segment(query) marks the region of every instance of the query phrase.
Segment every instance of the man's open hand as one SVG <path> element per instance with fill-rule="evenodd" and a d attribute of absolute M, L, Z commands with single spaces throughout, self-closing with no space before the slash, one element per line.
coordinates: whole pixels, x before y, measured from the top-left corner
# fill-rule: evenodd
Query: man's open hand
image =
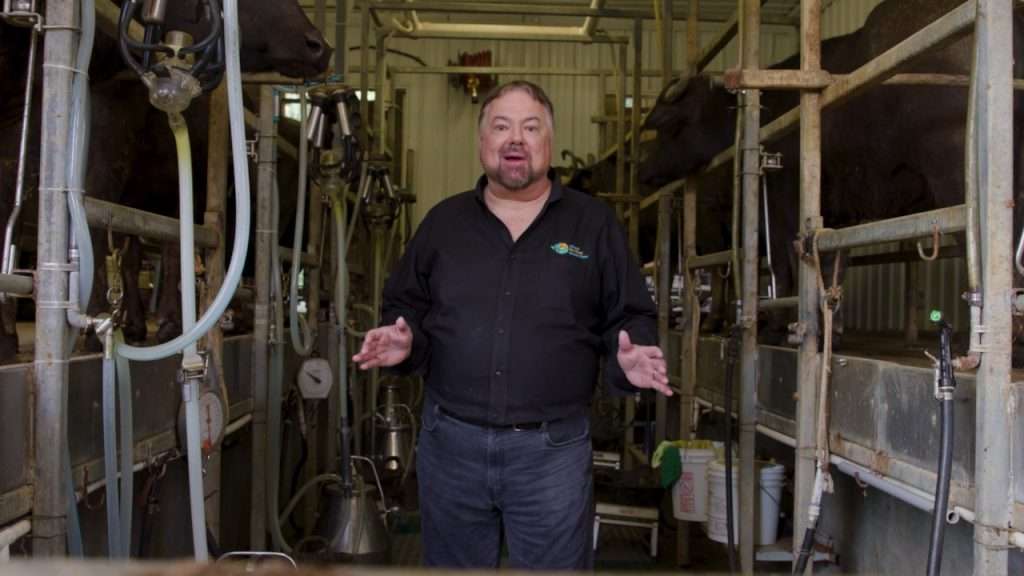
<path fill-rule="evenodd" d="M 627 332 L 620 329 L 619 336 L 617 359 L 628 381 L 635 387 L 656 390 L 666 396 L 672 396 L 672 391 L 668 385 L 667 369 L 662 351 L 656 346 L 633 345 Z"/>
<path fill-rule="evenodd" d="M 353 361 L 359 364 L 360 369 L 365 370 L 380 367 L 389 367 L 399 364 L 410 356 L 412 347 L 413 333 L 403 318 L 399 317 L 395 324 L 376 328 L 369 331 L 366 336 L 359 352 L 352 357 Z"/>

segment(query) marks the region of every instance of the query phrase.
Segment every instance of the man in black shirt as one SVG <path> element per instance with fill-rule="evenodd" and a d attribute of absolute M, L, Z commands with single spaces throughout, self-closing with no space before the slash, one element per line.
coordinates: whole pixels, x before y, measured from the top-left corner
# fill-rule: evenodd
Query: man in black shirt
<path fill-rule="evenodd" d="M 417 458 L 425 564 L 433 566 L 486 568 L 498 566 L 503 532 L 512 568 L 585 569 L 592 566 L 593 501 L 588 411 L 602 356 L 606 383 L 628 393 L 647 387 L 671 396 L 662 352 L 656 345 L 656 312 L 612 209 L 600 201 L 562 186 L 548 175 L 554 122 L 552 104 L 538 86 L 521 80 L 498 87 L 482 103 L 479 124 L 479 156 L 485 173 L 474 189 L 441 202 L 426 215 L 385 287 L 381 326 L 369 332 L 354 359 L 363 370 L 382 366 L 426 375 L 426 393 Z"/>

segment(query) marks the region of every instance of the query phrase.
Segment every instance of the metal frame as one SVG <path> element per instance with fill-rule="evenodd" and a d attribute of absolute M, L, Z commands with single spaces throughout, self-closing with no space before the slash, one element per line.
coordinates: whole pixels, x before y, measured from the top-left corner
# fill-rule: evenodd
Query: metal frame
<path fill-rule="evenodd" d="M 836 79 L 820 93 L 809 87 L 802 91 L 800 106 L 761 129 L 755 104 L 747 109 L 744 160 L 746 206 L 751 198 L 753 142 L 777 138 L 791 131 L 800 118 L 802 150 L 801 218 L 808 234 L 820 229 L 820 113 L 823 108 L 845 101 L 864 88 L 880 82 L 901 63 L 968 29 L 978 12 L 977 32 L 981 54 L 979 105 L 979 166 L 982 183 L 981 213 L 984 269 L 984 349 L 978 374 L 975 559 L 976 573 L 1006 574 L 1011 506 L 1007 506 L 1011 460 L 1009 426 L 1016 408 L 1004 401 L 1009 392 L 1011 264 L 1005 239 L 1013 233 L 1009 202 L 1012 179 L 1011 136 L 1003 119 L 1012 116 L 1009 53 L 1003 48 L 1010 40 L 1013 0 L 971 0 L 848 76 Z M 63 162 L 70 103 L 70 65 L 74 15 L 70 3 L 47 3 L 48 32 L 44 44 L 44 103 L 38 247 L 39 258 L 35 358 L 33 549 L 40 556 L 64 554 L 64 500 L 59 461 L 65 435 L 67 364 L 62 361 L 66 326 L 62 304 L 67 298 L 66 256 L 67 225 Z M 817 390 L 817 294 L 810 265 L 801 265 L 798 303 L 805 336 L 799 351 L 799 416 L 797 424 L 797 526 L 802 527 L 813 447 L 814 398 Z M 819 237 L 822 250 L 928 235 L 935 214 L 824 233 Z M 753 393 L 756 374 L 756 324 L 744 321 L 743 392 L 740 415 L 742 468 L 752 471 L 754 434 L 757 424 Z M 801 2 L 802 71 L 810 75 L 820 70 L 820 0 Z M 756 192 L 753 210 L 744 210 L 747 245 L 744 251 L 744 320 L 757 313 L 756 235 Z M 757 40 L 759 1 L 739 0 L 744 42 L 743 69 L 758 70 Z M 686 269 L 698 258 L 691 232 L 695 218 L 696 190 L 686 183 L 683 199 Z M 693 399 L 691 378 L 696 374 L 696 347 L 688 343 L 683 353 L 683 408 Z M 112 207 L 103 226 L 136 219 L 145 221 L 148 233 L 165 238 L 152 230 L 171 223 Z M 752 527 L 752 474 L 747 473 L 741 491 L 741 525 Z M 619 94 L 625 94 L 625 38 L 594 39 L 589 41 L 619 43 Z M 752 530 L 744 529 L 740 540 L 744 572 L 752 568 Z M 722 38 L 689 64 L 691 70 L 701 70 L 713 57 L 713 48 L 726 42 L 729 26 Z M 663 212 L 682 186 L 677 183 L 656 193 L 655 201 Z M 360 85 L 369 89 L 366 43 L 370 18 L 365 19 Z M 947 231 L 962 229 L 963 207 L 947 209 Z M 658 283 L 664 288 L 670 267 L 668 250 L 659 251 Z M 205 247 L 217 248 L 220 241 L 201 240 L 217 230 L 201 229 L 196 239 Z M 257 282 L 259 307 L 269 303 L 266 282 Z M 716 157 L 712 168 L 732 160 L 733 150 Z M 639 206 L 632 203 L 630 224 L 632 240 Z M 620 194 L 625 189 L 624 165 L 618 169 Z M 634 109 L 633 141 L 638 140 L 638 110 Z M 625 142 L 623 109 L 619 119 L 620 142 Z M 256 401 L 254 429 L 263 424 Z M 693 341 L 698 327 L 690 321 L 688 333 Z M 376 70 L 380 87 L 387 64 Z M 643 72 L 634 65 L 634 87 Z M 665 246 L 667 231 L 660 232 L 659 246 Z M 619 18 L 613 12 L 587 15 Z M 641 47 L 637 42 L 634 55 L 639 61 Z M 662 216 L 658 221 L 663 228 L 670 220 Z M 254 514 L 262 514 L 264 506 L 255 506 Z M 263 484 L 254 478 L 254 493 Z M 267 279 L 265 262 L 259 278 Z M 534 4 L 527 13 L 538 13 Z"/>
<path fill-rule="evenodd" d="M 1004 120 L 1012 116 L 1011 54 L 1004 47 L 1012 43 L 1012 0 L 970 0 L 847 76 L 832 78 L 832 83 L 820 91 L 821 0 L 801 1 L 801 81 L 756 72 L 756 56 L 743 51 L 743 72 L 734 77 L 756 80 L 758 88 L 802 85 L 801 105 L 761 129 L 761 142 L 787 135 L 800 120 L 801 156 L 800 219 L 805 237 L 820 232 L 819 248 L 828 250 L 929 236 L 935 223 L 945 232 L 965 229 L 964 205 L 835 231 L 822 231 L 820 187 L 821 109 L 844 101 L 867 87 L 885 81 L 898 65 L 968 30 L 977 11 L 980 59 L 979 85 L 986 87 L 979 95 L 979 160 L 988 195 L 981 200 L 981 228 L 984 232 L 984 344 L 977 403 L 976 468 L 978 522 L 975 526 L 975 573 L 1006 574 L 1012 508 L 1006 500 L 1011 491 L 1010 423 L 1015 415 L 1014 403 L 1005 401 L 1010 393 L 1010 331 L 1012 280 L 1008 238 L 1012 238 L 1012 124 Z M 819 309 L 816 271 L 811 263 L 800 263 L 797 299 L 787 299 L 784 305 L 797 304 L 802 335 L 798 356 L 798 412 L 796 446 L 797 465 L 795 514 L 797 534 L 803 533 L 814 470 L 815 428 L 820 353 L 817 346 Z M 746 472 L 753 464 L 753 436 L 757 422 L 753 382 L 756 377 L 756 344 L 747 346 L 756 328 L 744 322 L 743 393 L 741 400 L 741 468 Z M 686 269 L 728 263 L 729 252 L 698 257 L 691 231 L 696 218 L 696 192 L 690 184 L 671 183 L 644 200 L 647 205 L 685 186 L 683 210 Z M 744 321 L 757 307 L 757 216 L 744 221 L 744 234 L 754 241 L 743 250 Z M 683 336 L 682 397 L 690 400 L 696 375 L 696 322 L 689 321 Z M 738 0 L 751 39 L 756 37 L 756 1 Z M 752 501 L 748 500 L 751 486 L 742 483 L 740 527 L 753 525 Z M 740 541 L 744 573 L 751 570 L 753 553 L 750 535 L 744 529 Z M 755 130 L 750 130 L 744 144 L 744 184 L 756 166 L 746 164 L 755 147 Z M 733 160 L 735 147 L 716 156 L 708 171 Z M 696 72 L 714 56 L 709 49 L 692 67 Z M 751 203 L 756 215 L 757 193 L 743 202 L 745 216 Z M 689 307 L 696 304 L 692 294 L 688 295 Z"/>
<path fill-rule="evenodd" d="M 48 2 L 46 20 L 48 24 L 44 47 L 43 134 L 41 157 L 39 227 L 37 238 L 38 267 L 34 277 L 0 275 L 0 288 L 9 293 L 29 295 L 36 284 L 35 384 L 33 429 L 34 447 L 33 488 L 31 492 L 33 553 L 41 557 L 65 554 L 65 496 L 60 461 L 66 438 L 68 364 L 63 360 L 66 337 L 67 264 L 66 253 L 68 229 L 64 175 L 65 144 L 67 140 L 76 9 L 71 2 Z M 209 250 L 206 299 L 212 298 L 223 280 L 225 246 L 223 241 L 228 153 L 226 115 L 211 114 L 208 189 L 205 224 L 195 226 L 196 246 Z M 178 220 L 87 197 L 83 199 L 90 227 L 168 241 L 179 239 Z M 108 0 L 97 0 L 97 29 L 116 36 L 117 8 Z M 223 338 L 216 327 L 206 338 L 208 347 L 219 373 L 223 374 Z M 255 443 L 259 445 L 265 423 L 265 403 L 256 402 L 253 419 Z M 304 263 L 313 268 L 320 266 L 318 256 L 309 250 L 301 255 Z M 260 497 L 262 469 L 254 470 L 253 499 Z M 213 96 L 211 110 L 222 109 L 226 105 L 222 89 Z M 269 258 L 269 249 L 257 251 L 257 267 Z M 130 32 L 141 40 L 141 27 L 133 23 Z M 258 212 L 259 217 L 269 217 L 269 203 Z M 263 515 L 264 507 L 255 506 L 253 512 Z M 272 115 L 262 117 L 263 122 L 272 124 Z M 265 291 L 270 285 L 266 282 L 257 284 Z M 260 518 L 254 517 L 254 533 Z M 219 463 L 211 462 L 210 467 L 219 468 Z M 250 123 L 257 120 L 249 114 Z"/>
<path fill-rule="evenodd" d="M 67 442 L 66 431 L 68 368 L 65 356 L 67 321 L 63 304 L 68 298 L 67 256 L 68 222 L 65 169 L 68 154 L 67 145 L 70 129 L 71 91 L 74 41 L 75 7 L 73 2 L 46 2 L 46 20 L 49 30 L 43 40 L 44 44 L 39 197 L 37 249 L 38 285 L 36 304 L 35 366 L 34 449 L 32 526 L 33 553 L 41 557 L 64 556 L 66 549 L 66 498 L 63 480 L 62 456 Z"/>

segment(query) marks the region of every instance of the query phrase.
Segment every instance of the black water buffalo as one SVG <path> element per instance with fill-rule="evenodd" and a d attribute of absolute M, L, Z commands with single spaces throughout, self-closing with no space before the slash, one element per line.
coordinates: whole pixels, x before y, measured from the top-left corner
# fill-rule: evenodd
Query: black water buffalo
<path fill-rule="evenodd" d="M 963 203 L 964 138 L 968 90 L 962 87 L 886 86 L 874 87 L 846 104 L 822 113 L 822 208 L 825 227 L 840 227 Z M 701 75 L 663 92 L 643 128 L 657 130 L 657 139 L 645 149 L 639 173 L 642 183 L 655 187 L 696 172 L 734 141 L 736 97 Z M 823 42 L 822 68 L 838 75 L 850 72 L 962 3 L 958 0 L 888 0 L 875 7 L 860 30 Z M 772 248 L 781 296 L 795 292 L 796 255 L 792 243 L 799 233 L 799 139 L 795 133 L 777 142 L 765 144 L 768 151 L 783 152 L 785 169 L 767 174 Z M 704 185 L 698 234 L 704 253 L 727 248 L 731 196 L 731 166 L 725 166 L 721 173 L 705 176 L 715 185 Z M 921 73 L 969 74 L 972 38 L 968 35 L 903 66 L 900 72 Z M 798 94 L 791 92 L 762 92 L 762 122 L 767 123 L 798 104 Z M 1015 99 L 1015 172 L 1020 178 L 1021 97 Z M 1016 63 L 1024 62 L 1021 15 L 1015 15 L 1014 52 Z M 776 66 L 788 69 L 798 68 L 799 60 L 796 56 Z M 1023 188 L 1015 181 L 1015 197 Z"/>
<path fill-rule="evenodd" d="M 92 101 L 89 169 L 86 178 L 86 193 L 95 197 L 170 216 L 177 216 L 177 178 L 173 140 L 164 115 L 149 105 L 145 89 L 139 81 L 118 74 L 125 69 L 113 40 L 98 32 L 90 70 Z M 330 59 L 330 47 L 294 0 L 246 0 L 240 3 L 241 66 L 247 72 L 272 70 L 291 77 L 308 77 L 324 72 Z M 0 226 L 5 224 L 12 208 L 28 45 L 28 31 L 0 23 L 0 120 Z M 207 116 L 207 97 L 197 99 L 185 114 L 190 130 L 193 156 L 196 216 L 199 223 L 205 203 Z M 35 190 L 38 182 L 41 57 L 37 62 L 28 158 L 25 206 L 20 219 L 22 230 L 29 231 L 36 219 Z M 126 337 L 137 342 L 146 338 L 144 312 L 137 280 L 138 251 L 130 251 L 125 260 Z M 167 28 L 187 31 L 195 37 L 203 37 L 207 27 L 201 20 L 205 3 L 201 0 L 170 3 Z M 0 325 L 0 362 L 10 360 L 17 351 L 13 305 L 7 302 Z M 107 310 L 105 277 L 99 268 L 88 312 L 95 313 Z M 107 251 L 106 235 L 94 230 L 94 249 L 99 264 Z M 181 327 L 173 323 L 162 337 Z M 176 277 L 167 280 L 167 285 L 176 286 Z"/>

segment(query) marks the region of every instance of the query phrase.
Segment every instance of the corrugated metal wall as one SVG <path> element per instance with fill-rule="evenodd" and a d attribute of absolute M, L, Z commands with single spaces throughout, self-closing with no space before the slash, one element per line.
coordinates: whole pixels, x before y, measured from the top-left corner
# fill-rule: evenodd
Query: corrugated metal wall
<path fill-rule="evenodd" d="M 481 173 L 476 152 L 476 121 L 479 109 L 466 94 L 450 85 L 445 76 L 403 74 L 393 79 L 395 87 L 407 89 L 405 119 L 406 145 L 415 151 L 413 188 L 418 197 L 414 217 L 418 222 L 428 209 L 442 199 L 470 188 Z M 455 60 L 459 52 L 492 51 L 494 64 L 501 66 L 528 66 L 541 68 L 590 69 L 614 69 L 617 48 L 606 45 L 586 45 L 575 43 L 452 40 L 425 40 L 391 39 L 388 47 L 413 53 L 431 66 L 441 66 Z M 565 148 L 580 156 L 598 153 L 598 127 L 590 118 L 599 112 L 604 93 L 615 93 L 614 77 L 608 78 L 606 90 L 601 90 L 599 79 L 592 77 L 524 76 L 547 90 L 556 110 L 554 162 L 561 165 L 560 152 Z M 793 53 L 797 44 L 796 28 L 774 26 L 764 29 L 761 49 L 767 61 L 774 62 Z M 450 21 L 541 24 L 548 25 L 580 25 L 583 19 L 577 18 L 496 17 L 452 15 Z M 659 68 L 656 23 L 646 22 L 643 43 L 644 68 Z M 674 28 L 674 61 L 680 69 L 685 61 L 685 23 L 677 21 Z M 604 19 L 599 26 L 615 34 L 632 34 L 632 22 Z M 360 44 L 359 13 L 353 12 L 347 30 L 347 42 L 350 47 Z M 719 71 L 736 61 L 735 43 L 709 67 Z M 721 24 L 706 24 L 701 27 L 702 39 L 708 43 L 717 32 Z M 660 90 L 660 79 L 645 79 L 643 91 L 653 97 Z M 388 61 L 395 66 L 417 66 L 412 60 L 391 54 Z M 357 69 L 359 62 L 359 51 L 350 51 L 349 69 Z M 423 20 L 442 20 L 443 15 L 422 15 Z M 328 23 L 326 35 L 333 45 L 333 26 Z M 334 15 L 329 10 L 326 21 L 333 22 Z M 350 83 L 358 83 L 358 75 L 352 75 Z M 631 66 L 633 57 L 631 48 L 627 59 Z M 512 80 L 513 76 L 501 76 L 500 81 Z M 371 51 L 371 68 L 375 57 Z"/>

